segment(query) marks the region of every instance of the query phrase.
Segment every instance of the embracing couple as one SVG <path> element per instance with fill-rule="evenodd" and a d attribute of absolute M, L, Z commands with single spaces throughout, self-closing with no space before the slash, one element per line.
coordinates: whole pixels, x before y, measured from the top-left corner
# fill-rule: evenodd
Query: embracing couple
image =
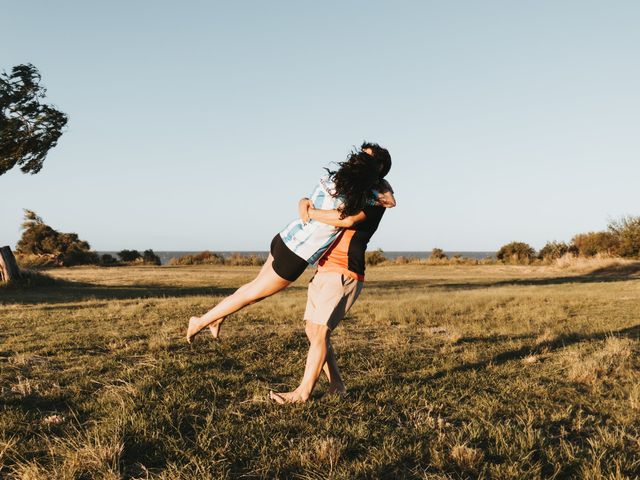
<path fill-rule="evenodd" d="M 310 343 L 304 374 L 300 385 L 291 392 L 269 392 L 270 399 L 280 404 L 306 402 L 323 370 L 330 383 L 329 392 L 341 394 L 346 391 L 330 340 L 331 334 L 358 297 L 364 284 L 365 252 L 368 242 L 376 230 L 386 209 L 396 205 L 391 185 L 384 179 L 391 167 L 391 157 L 387 150 L 374 143 L 363 143 L 359 150 L 351 153 L 345 161 L 340 163 L 337 171 L 327 170 L 328 174 L 320 179 L 309 198 L 302 198 L 299 203 L 299 217 L 273 238 L 268 258 L 255 279 L 241 287 L 201 317 L 190 317 L 186 341 L 191 342 L 197 333 L 208 326 L 214 338 L 218 338 L 220 328 L 226 316 L 281 291 L 301 276 L 308 265 L 317 266 L 317 270 L 309 284 L 307 304 L 304 316 L 306 333 Z"/>

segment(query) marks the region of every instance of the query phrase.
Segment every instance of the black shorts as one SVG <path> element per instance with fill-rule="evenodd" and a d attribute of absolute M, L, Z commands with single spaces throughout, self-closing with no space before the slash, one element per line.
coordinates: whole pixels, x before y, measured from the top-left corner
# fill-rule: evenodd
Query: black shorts
<path fill-rule="evenodd" d="M 272 266 L 275 272 L 281 277 L 292 282 L 296 280 L 300 277 L 307 267 L 308 263 L 289 249 L 281 238 L 280 234 L 276 234 L 271 243 L 270 252 L 273 257 L 273 262 Z"/>

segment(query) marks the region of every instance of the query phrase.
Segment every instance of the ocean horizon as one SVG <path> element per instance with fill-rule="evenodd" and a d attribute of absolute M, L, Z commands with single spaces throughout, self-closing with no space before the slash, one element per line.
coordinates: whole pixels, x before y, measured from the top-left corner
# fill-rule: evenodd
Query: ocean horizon
<path fill-rule="evenodd" d="M 443 251 L 450 258 L 457 254 L 467 258 L 471 258 L 480 260 L 489 257 L 495 258 L 496 251 Z M 400 256 L 418 258 L 429 258 L 431 251 L 383 251 L 384 256 L 393 261 Z M 195 251 L 153 251 L 160 259 L 162 265 L 166 264 L 173 258 L 200 253 L 203 251 L 201 250 Z M 215 253 L 227 258 L 235 254 L 246 255 L 244 256 L 254 255 L 266 258 L 269 251 L 223 251 L 209 250 L 210 252 Z M 98 255 L 109 254 L 117 258 L 117 251 L 97 251 Z M 145 250 L 139 250 L 141 254 Z"/>

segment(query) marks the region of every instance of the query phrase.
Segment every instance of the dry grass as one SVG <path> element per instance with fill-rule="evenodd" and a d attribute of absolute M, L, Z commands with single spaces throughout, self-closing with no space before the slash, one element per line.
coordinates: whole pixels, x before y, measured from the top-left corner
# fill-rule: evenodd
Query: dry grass
<path fill-rule="evenodd" d="M 451 451 L 451 457 L 457 466 L 462 470 L 466 472 L 475 473 L 480 469 L 484 455 L 479 449 L 469 447 L 463 444 L 461 445 L 454 445 Z"/>
<path fill-rule="evenodd" d="M 563 270 L 567 270 L 566 269 L 583 272 L 606 268 L 615 268 L 636 263 L 636 261 L 610 255 L 600 254 L 590 257 L 579 256 L 572 254 L 565 254 L 565 255 L 555 260 L 550 266 Z"/>
<path fill-rule="evenodd" d="M 592 384 L 602 380 L 631 373 L 628 361 L 632 355 L 635 342 L 627 338 L 608 337 L 603 344 L 593 351 L 585 353 L 579 350 L 571 350 L 567 353 L 566 358 L 568 369 L 568 378 L 574 381 L 583 383 Z"/>
<path fill-rule="evenodd" d="M 343 399 L 326 394 L 327 383 L 322 380 L 308 404 L 283 408 L 266 401 L 268 389 L 291 388 L 300 380 L 306 344 L 301 322 L 309 272 L 285 292 L 232 316 L 222 329 L 222 341 L 215 343 L 204 335 L 190 348 L 183 341 L 186 319 L 209 308 L 256 273 L 257 267 L 206 266 L 99 268 L 75 268 L 48 271 L 55 281 L 48 286 L 0 289 L 0 477 L 11 479 L 163 479 L 296 478 L 302 479 L 403 478 L 442 479 L 637 478 L 640 467 L 640 289 L 635 262 L 568 267 L 489 265 L 390 265 L 372 268 L 363 294 L 332 340 L 350 393 Z"/>

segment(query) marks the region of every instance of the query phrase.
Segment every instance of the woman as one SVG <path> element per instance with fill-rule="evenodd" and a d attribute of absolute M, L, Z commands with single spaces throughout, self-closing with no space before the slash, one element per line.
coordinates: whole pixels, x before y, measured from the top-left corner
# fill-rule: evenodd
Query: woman
<path fill-rule="evenodd" d="M 201 317 L 190 317 L 186 341 L 191 342 L 196 334 L 208 325 L 214 338 L 218 337 L 220 325 L 226 316 L 276 293 L 284 289 L 301 275 L 309 264 L 314 265 L 331 245 L 342 229 L 312 220 L 308 222 L 298 219 L 292 222 L 282 231 L 273 238 L 268 258 L 255 279 L 244 285 Z M 374 157 L 372 148 L 365 148 L 364 151 L 352 153 L 346 161 L 339 164 L 340 168 L 334 172 L 328 170 L 328 175 L 320 179 L 310 198 L 314 208 L 326 210 L 340 209 L 342 219 L 357 214 L 367 205 L 376 204 L 378 192 L 374 189 L 380 185 L 381 173 L 388 171 L 387 165 Z"/>

